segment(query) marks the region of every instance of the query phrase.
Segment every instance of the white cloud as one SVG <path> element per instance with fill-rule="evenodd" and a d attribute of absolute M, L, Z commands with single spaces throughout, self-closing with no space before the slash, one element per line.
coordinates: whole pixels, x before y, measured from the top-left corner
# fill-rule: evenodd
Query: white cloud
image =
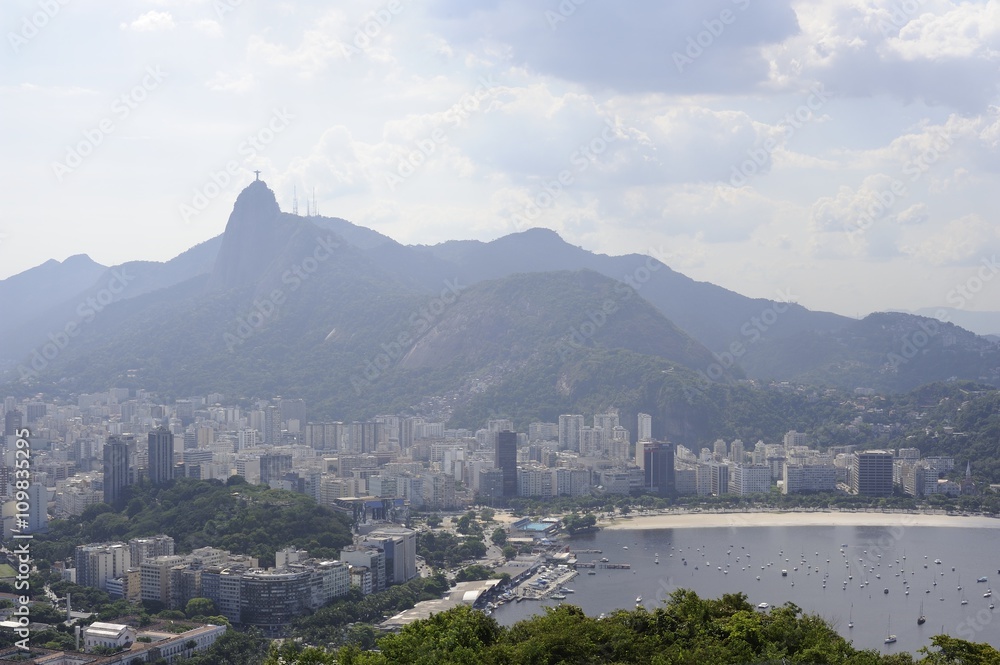
<path fill-rule="evenodd" d="M 224 92 L 240 94 L 248 92 L 256 88 L 257 83 L 252 73 L 247 72 L 237 75 L 232 75 L 221 71 L 216 73 L 214 77 L 205 83 L 210 90 L 217 92 Z"/>
<path fill-rule="evenodd" d="M 119 27 L 123 30 L 128 30 L 138 32 L 149 32 L 175 29 L 176 25 L 171 14 L 167 12 L 161 12 L 152 10 L 135 19 L 130 23 L 122 23 Z"/>
<path fill-rule="evenodd" d="M 220 23 L 211 19 L 202 19 L 194 22 L 195 29 L 211 37 L 221 37 L 223 34 L 223 30 Z"/>
<path fill-rule="evenodd" d="M 936 266 L 956 264 L 976 263 L 980 257 L 997 252 L 1000 247 L 1000 232 L 995 226 L 988 223 L 975 213 L 950 221 L 938 232 L 931 234 L 924 239 L 903 247 L 903 253 Z"/>

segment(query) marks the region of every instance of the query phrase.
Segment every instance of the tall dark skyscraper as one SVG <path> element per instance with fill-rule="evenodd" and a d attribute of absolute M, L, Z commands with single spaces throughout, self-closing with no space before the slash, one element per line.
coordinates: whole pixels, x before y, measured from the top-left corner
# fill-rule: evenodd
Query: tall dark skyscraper
<path fill-rule="evenodd" d="M 495 454 L 495 467 L 503 472 L 502 481 L 502 498 L 508 498 L 516 497 L 518 488 L 517 477 L 517 435 L 514 431 L 505 430 L 498 433 Z"/>
<path fill-rule="evenodd" d="M 104 490 L 104 502 L 116 508 L 121 508 L 124 497 L 124 489 L 129 483 L 129 452 L 127 443 L 118 436 L 111 436 L 105 444 L 103 456 Z"/>
<path fill-rule="evenodd" d="M 644 481 L 646 488 L 656 492 L 661 496 L 672 496 L 675 492 L 674 447 L 671 443 L 654 442 L 645 444 L 644 452 Z"/>
<path fill-rule="evenodd" d="M 850 476 L 851 488 L 855 494 L 867 496 L 891 496 L 893 492 L 893 473 L 894 457 L 892 452 L 884 450 L 869 450 L 855 453 Z"/>
<path fill-rule="evenodd" d="M 270 405 L 265 408 L 265 430 L 264 435 L 266 444 L 273 446 L 281 445 L 282 438 L 281 431 L 282 416 L 280 407 L 274 405 Z"/>
<path fill-rule="evenodd" d="M 17 430 L 22 429 L 23 425 L 23 417 L 21 412 L 15 409 L 7 412 L 5 415 L 4 432 L 6 436 L 14 436 Z"/>
<path fill-rule="evenodd" d="M 260 484 L 268 484 L 272 480 L 277 480 L 281 479 L 283 475 L 292 469 L 292 456 L 289 454 L 266 454 L 260 456 Z"/>
<path fill-rule="evenodd" d="M 173 479 L 174 469 L 173 455 L 174 443 L 174 434 L 162 426 L 148 433 L 148 461 L 150 482 L 155 485 L 167 483 Z"/>

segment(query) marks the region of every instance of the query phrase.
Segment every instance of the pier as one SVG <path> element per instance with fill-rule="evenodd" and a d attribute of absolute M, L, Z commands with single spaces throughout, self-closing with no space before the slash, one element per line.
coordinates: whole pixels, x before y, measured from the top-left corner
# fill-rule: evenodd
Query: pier
<path fill-rule="evenodd" d="M 600 562 L 595 561 L 589 562 L 578 562 L 574 565 L 578 568 L 601 569 L 611 569 L 626 570 L 631 568 L 630 564 L 626 563 Z"/>

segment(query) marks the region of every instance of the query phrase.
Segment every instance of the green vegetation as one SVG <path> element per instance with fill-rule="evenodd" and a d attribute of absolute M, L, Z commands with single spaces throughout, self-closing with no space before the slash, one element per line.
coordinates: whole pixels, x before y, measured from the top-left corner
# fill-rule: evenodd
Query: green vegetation
<path fill-rule="evenodd" d="M 491 541 L 493 544 L 501 547 L 505 545 L 507 541 L 507 532 L 501 527 L 497 527 L 491 535 Z"/>
<path fill-rule="evenodd" d="M 104 503 L 88 507 L 80 517 L 51 521 L 48 534 L 36 536 L 32 548 L 36 561 L 53 562 L 71 557 L 77 544 L 121 540 L 164 533 L 174 538 L 177 552 L 186 552 L 199 547 L 211 546 L 258 557 L 262 566 L 274 565 L 274 552 L 289 545 L 308 550 L 313 556 L 337 558 L 341 547 L 351 543 L 348 520 L 337 512 L 318 505 L 308 496 L 239 482 L 225 484 L 216 480 L 179 479 L 167 487 L 154 487 L 147 484 L 131 487 L 127 509 L 119 513 Z"/>
<path fill-rule="evenodd" d="M 245 632 L 240 632 L 233 630 L 228 630 L 211 646 L 205 651 L 177 661 L 177 665 L 260 665 L 267 655 L 269 643 L 255 628 Z"/>
<path fill-rule="evenodd" d="M 487 549 L 481 535 L 472 535 L 461 538 L 447 532 L 432 532 L 418 532 L 417 537 L 417 554 L 423 558 L 429 566 L 441 568 L 454 568 L 464 561 L 481 558 L 486 555 Z"/>
<path fill-rule="evenodd" d="M 476 512 L 470 510 L 459 518 L 456 525 L 457 532 L 464 535 L 475 535 L 482 536 L 484 532 L 483 527 L 477 519 Z"/>
<path fill-rule="evenodd" d="M 462 569 L 456 574 L 455 579 L 457 582 L 476 581 L 498 578 L 500 576 L 491 569 L 479 564 L 474 564 Z"/>
<path fill-rule="evenodd" d="M 439 598 L 451 587 L 442 574 L 427 578 L 418 577 L 403 584 L 394 586 L 384 591 L 364 596 L 357 589 L 352 589 L 349 595 L 339 598 L 308 616 L 302 617 L 294 622 L 292 634 L 294 638 L 301 638 L 309 644 L 339 645 L 348 643 L 347 625 L 359 622 L 369 623 L 382 620 L 387 617 L 414 606 L 417 602 Z"/>
<path fill-rule="evenodd" d="M 562 523 L 567 532 L 571 535 L 594 528 L 596 524 L 596 517 L 593 513 L 588 513 L 582 516 L 575 513 L 571 513 L 562 519 Z"/>
<path fill-rule="evenodd" d="M 265 664 L 416 665 L 500 665 L 602 663 L 649 665 L 683 664 L 728 665 L 735 663 L 822 663 L 828 665 L 998 665 L 1000 652 L 988 645 L 971 643 L 940 635 L 933 638 L 933 647 L 921 650 L 919 659 L 905 653 L 882 655 L 876 650 L 856 650 L 819 616 L 803 614 L 801 609 L 790 603 L 767 612 L 756 611 L 743 594 L 726 595 L 716 600 L 702 599 L 689 590 L 676 590 L 664 605 L 651 612 L 641 608 L 632 611 L 620 610 L 603 619 L 588 618 L 579 608 L 567 605 L 546 609 L 546 613 L 505 629 L 492 618 L 468 607 L 459 607 L 414 623 L 377 641 L 378 652 L 362 652 L 353 646 L 335 653 L 288 644 L 272 650 Z"/>

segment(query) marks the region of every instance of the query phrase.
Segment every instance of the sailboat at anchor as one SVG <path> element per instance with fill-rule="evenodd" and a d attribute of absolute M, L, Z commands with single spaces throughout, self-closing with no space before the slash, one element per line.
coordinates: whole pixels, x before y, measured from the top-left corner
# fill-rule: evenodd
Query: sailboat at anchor
<path fill-rule="evenodd" d="M 896 643 L 897 639 L 896 635 L 890 633 L 891 627 L 891 615 L 889 618 L 889 623 L 887 627 L 887 634 L 884 640 L 884 644 L 889 644 Z"/>

